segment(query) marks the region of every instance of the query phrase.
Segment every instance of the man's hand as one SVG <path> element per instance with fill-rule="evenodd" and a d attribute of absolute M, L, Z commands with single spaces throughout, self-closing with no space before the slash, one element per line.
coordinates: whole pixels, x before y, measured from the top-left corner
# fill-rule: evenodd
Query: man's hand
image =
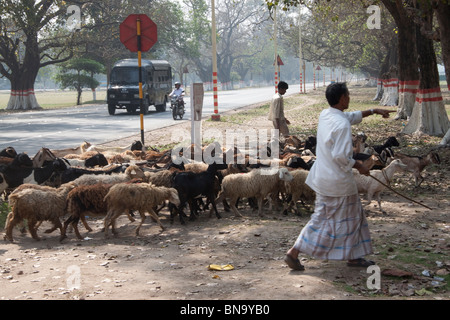
<path fill-rule="evenodd" d="M 389 114 L 397 111 L 395 110 L 390 110 L 378 109 L 374 109 L 374 113 L 376 113 L 382 115 L 383 118 L 389 118 Z"/>

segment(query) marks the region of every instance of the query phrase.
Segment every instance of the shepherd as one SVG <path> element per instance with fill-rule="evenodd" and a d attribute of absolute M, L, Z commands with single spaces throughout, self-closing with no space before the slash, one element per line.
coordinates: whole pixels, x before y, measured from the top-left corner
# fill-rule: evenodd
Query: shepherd
<path fill-rule="evenodd" d="M 361 162 L 353 159 L 352 138 L 351 125 L 362 122 L 362 118 L 375 114 L 380 114 L 384 118 L 388 118 L 390 113 L 395 110 L 373 109 L 363 111 L 347 112 L 343 111 L 349 108 L 350 96 L 346 83 L 331 83 L 326 90 L 326 98 L 330 107 L 322 111 L 319 118 L 317 134 L 316 160 L 307 177 L 306 184 L 316 191 L 315 210 L 310 220 L 302 230 L 295 243 L 286 254 L 285 261 L 292 270 L 304 270 L 304 266 L 300 262 L 298 258 L 300 252 L 318 259 L 331 260 L 347 260 L 347 266 L 367 267 L 376 263 L 363 258 L 365 256 L 373 253 L 372 244 L 367 221 L 364 215 L 356 184 L 353 177 L 352 168 L 357 169 L 360 174 L 369 175 L 369 169 Z"/>

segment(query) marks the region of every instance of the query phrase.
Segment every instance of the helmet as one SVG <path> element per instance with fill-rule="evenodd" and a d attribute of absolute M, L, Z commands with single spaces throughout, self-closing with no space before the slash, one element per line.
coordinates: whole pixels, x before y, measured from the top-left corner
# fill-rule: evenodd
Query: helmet
<path fill-rule="evenodd" d="M 174 85 L 181 85 L 181 83 L 177 81 L 177 82 L 174 83 Z"/>

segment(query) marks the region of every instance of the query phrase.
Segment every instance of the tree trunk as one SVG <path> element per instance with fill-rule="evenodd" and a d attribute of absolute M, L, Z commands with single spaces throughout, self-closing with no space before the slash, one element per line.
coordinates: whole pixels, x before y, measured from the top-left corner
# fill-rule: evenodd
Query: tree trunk
<path fill-rule="evenodd" d="M 82 89 L 80 86 L 78 89 L 77 87 L 77 105 L 81 105 L 81 101 Z"/>
<path fill-rule="evenodd" d="M 446 78 L 448 90 L 450 90 L 450 2 L 446 4 L 442 0 L 437 0 L 433 2 L 437 3 L 436 4 L 434 12 L 435 12 L 438 21 L 440 33 L 440 39 L 442 51 L 442 59 L 444 63 L 445 69 Z"/>
<path fill-rule="evenodd" d="M 383 95 L 380 101 L 380 105 L 387 106 L 393 106 L 398 104 L 398 48 L 398 40 L 396 36 L 391 40 L 391 44 L 386 59 L 383 63 L 383 67 L 381 76 L 382 80 L 383 91 Z"/>
<path fill-rule="evenodd" d="M 414 24 L 410 19 L 404 19 L 403 23 L 403 27 L 398 29 L 399 43 L 399 57 L 403 57 L 399 61 L 399 102 L 395 119 L 408 119 L 411 115 L 415 104 L 415 100 L 419 85 L 419 73 L 417 61 L 416 38 L 415 36 L 417 27 Z"/>
<path fill-rule="evenodd" d="M 12 73 L 9 79 L 11 83 L 11 92 L 9 101 L 6 110 L 19 110 L 42 109 L 36 99 L 34 92 L 34 85 L 40 66 L 39 53 L 37 41 L 37 34 L 35 38 L 28 36 L 25 44 L 26 46 L 26 51 L 24 56 L 23 63 L 18 65 L 16 70 Z"/>
<path fill-rule="evenodd" d="M 415 31 L 416 27 L 414 23 L 407 13 L 404 4 L 402 0 L 381 0 L 394 19 L 398 32 L 398 77 L 399 81 L 398 100 L 398 105 L 396 119 L 406 119 L 411 115 L 415 102 L 415 96 L 417 91 L 419 76 L 416 51 L 416 44 Z"/>
<path fill-rule="evenodd" d="M 404 128 L 403 133 L 419 135 L 426 134 L 433 136 L 444 136 L 450 127 L 450 122 L 447 115 L 440 88 L 439 81 L 439 76 L 436 57 L 433 45 L 433 40 L 426 37 L 421 33 L 419 27 L 416 30 L 416 43 L 420 73 L 420 84 L 414 108 L 409 121 Z M 423 6 L 420 10 L 424 13 L 422 18 L 427 29 L 431 31 L 433 12 L 431 6 Z M 415 6 L 418 8 L 418 1 Z"/>

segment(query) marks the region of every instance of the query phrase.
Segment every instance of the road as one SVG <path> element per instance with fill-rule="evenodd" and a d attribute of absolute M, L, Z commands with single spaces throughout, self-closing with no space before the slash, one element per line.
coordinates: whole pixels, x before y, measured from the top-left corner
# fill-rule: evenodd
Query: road
<path fill-rule="evenodd" d="M 28 112 L 0 115 L 0 149 L 10 146 L 14 147 L 17 152 L 26 152 L 30 155 L 34 155 L 41 147 L 47 147 L 51 149 L 59 149 L 75 147 L 85 140 L 93 144 L 99 144 L 133 135 L 140 134 L 140 119 L 139 114 L 130 114 L 118 109 L 115 116 L 109 116 L 106 103 L 93 105 L 67 108 L 53 110 Z M 274 87 L 264 87 L 225 91 L 218 92 L 219 113 L 263 102 L 270 101 L 274 93 Z M 151 107 L 149 113 L 144 116 L 144 132 L 172 125 L 181 121 L 191 121 L 189 97 L 185 97 L 186 113 L 183 120 L 173 120 L 167 103 L 167 112 L 157 112 Z M 206 92 L 204 98 L 204 105 L 202 114 L 203 118 L 210 118 L 214 111 L 212 92 Z M 291 85 L 286 96 L 299 92 L 299 85 Z"/>

